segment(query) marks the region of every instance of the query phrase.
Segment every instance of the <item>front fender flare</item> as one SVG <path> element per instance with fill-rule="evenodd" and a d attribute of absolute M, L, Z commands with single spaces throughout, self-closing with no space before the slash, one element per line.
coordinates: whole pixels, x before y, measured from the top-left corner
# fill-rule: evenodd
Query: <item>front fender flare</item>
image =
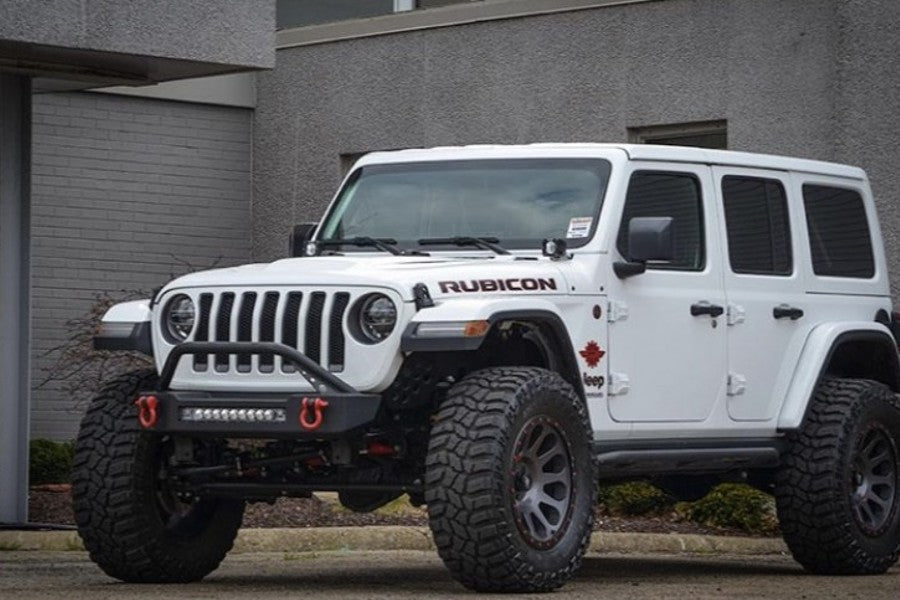
<path fill-rule="evenodd" d="M 109 308 L 102 318 L 100 331 L 93 339 L 93 345 L 95 350 L 118 351 L 134 351 L 153 356 L 153 349 L 151 337 L 151 324 L 152 314 L 151 303 L 150 299 L 145 299 L 116 304 Z"/>
<path fill-rule="evenodd" d="M 492 325 L 513 315 L 523 319 L 527 315 L 556 320 L 563 324 L 562 318 L 554 304 L 545 300 L 509 298 L 511 299 L 496 298 L 498 299 L 463 299 L 448 301 L 437 306 L 421 310 L 415 315 L 405 329 L 401 343 L 401 351 L 408 352 L 451 351 L 461 351 L 478 350 L 485 337 L 461 337 L 420 338 L 415 335 L 420 323 L 444 323 L 479 321 L 487 321 Z"/>
<path fill-rule="evenodd" d="M 428 339 L 415 337 L 416 327 L 422 322 L 455 322 L 488 321 L 493 329 L 495 323 L 507 321 L 520 321 L 538 324 L 543 339 L 554 346 L 553 358 L 557 361 L 557 367 L 561 375 L 574 386 L 577 392 L 583 397 L 584 391 L 577 364 L 574 348 L 565 322 L 556 305 L 547 300 L 530 299 L 494 299 L 486 300 L 466 299 L 447 302 L 439 306 L 420 311 L 407 326 L 401 342 L 401 351 L 408 352 L 474 351 L 479 349 L 486 336 L 470 338 L 460 336 Z"/>

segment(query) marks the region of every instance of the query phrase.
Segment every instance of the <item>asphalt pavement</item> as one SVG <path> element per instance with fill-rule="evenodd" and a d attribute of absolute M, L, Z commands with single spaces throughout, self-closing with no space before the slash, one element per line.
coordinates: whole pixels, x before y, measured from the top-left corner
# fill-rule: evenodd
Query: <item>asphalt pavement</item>
<path fill-rule="evenodd" d="M 0 598 L 7 600 L 50 599 L 54 600 L 189 599 L 254 600 L 312 598 L 349 600 L 359 598 L 396 599 L 407 598 L 424 599 L 474 596 L 452 580 L 434 552 L 409 551 L 301 553 L 248 553 L 229 556 L 218 570 L 201 582 L 187 585 L 131 585 L 113 581 L 97 569 L 83 552 L 40 552 L 0 551 Z M 790 558 L 781 556 L 615 555 L 588 555 L 580 574 L 552 597 L 556 599 L 675 599 L 782 598 L 818 600 L 859 598 L 868 600 L 900 598 L 900 568 L 896 567 L 886 575 L 870 577 L 819 577 L 805 574 Z"/>

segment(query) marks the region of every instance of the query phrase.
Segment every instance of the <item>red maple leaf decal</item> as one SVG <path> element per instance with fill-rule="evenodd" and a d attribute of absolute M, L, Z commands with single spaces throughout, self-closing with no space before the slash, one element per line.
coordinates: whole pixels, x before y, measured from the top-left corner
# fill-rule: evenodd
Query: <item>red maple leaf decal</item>
<path fill-rule="evenodd" d="M 595 341 L 589 341 L 584 349 L 580 351 L 580 355 L 584 358 L 588 366 L 592 368 L 596 367 L 599 363 L 601 359 L 607 352 L 603 351 Z"/>

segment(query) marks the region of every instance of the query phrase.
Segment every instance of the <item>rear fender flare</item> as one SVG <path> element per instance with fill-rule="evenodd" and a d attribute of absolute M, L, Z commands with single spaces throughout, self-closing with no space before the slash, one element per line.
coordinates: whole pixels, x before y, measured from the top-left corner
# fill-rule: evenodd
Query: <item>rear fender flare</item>
<path fill-rule="evenodd" d="M 840 346 L 845 343 L 859 342 L 872 343 L 884 347 L 890 358 L 892 374 L 884 383 L 896 392 L 900 389 L 900 357 L 898 357 L 896 342 L 887 327 L 879 322 L 861 322 L 824 323 L 813 328 L 805 343 L 779 416 L 777 425 L 779 430 L 793 430 L 799 428 L 805 418 L 807 407 L 820 381 L 827 373 L 831 360 Z"/>

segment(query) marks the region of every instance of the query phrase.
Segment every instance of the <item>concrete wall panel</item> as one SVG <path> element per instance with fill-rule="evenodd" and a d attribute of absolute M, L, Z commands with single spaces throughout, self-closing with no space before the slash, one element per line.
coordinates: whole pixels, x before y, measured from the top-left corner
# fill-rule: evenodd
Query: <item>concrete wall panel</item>
<path fill-rule="evenodd" d="M 402 33 L 279 50 L 276 69 L 258 75 L 258 101 L 254 130 L 254 256 L 265 261 L 283 255 L 290 223 L 319 218 L 340 179 L 339 155 L 412 146 L 483 143 L 519 143 L 553 141 L 625 141 L 629 127 L 726 119 L 731 148 L 843 161 L 845 157 L 836 145 L 836 48 L 843 33 L 836 8 L 841 0 L 667 0 Z"/>
<path fill-rule="evenodd" d="M 152 0 L 4 0 L 0 5 L 0 39 L 43 45 L 175 59 L 263 68 L 272 66 L 274 60 L 275 0 Z"/>

